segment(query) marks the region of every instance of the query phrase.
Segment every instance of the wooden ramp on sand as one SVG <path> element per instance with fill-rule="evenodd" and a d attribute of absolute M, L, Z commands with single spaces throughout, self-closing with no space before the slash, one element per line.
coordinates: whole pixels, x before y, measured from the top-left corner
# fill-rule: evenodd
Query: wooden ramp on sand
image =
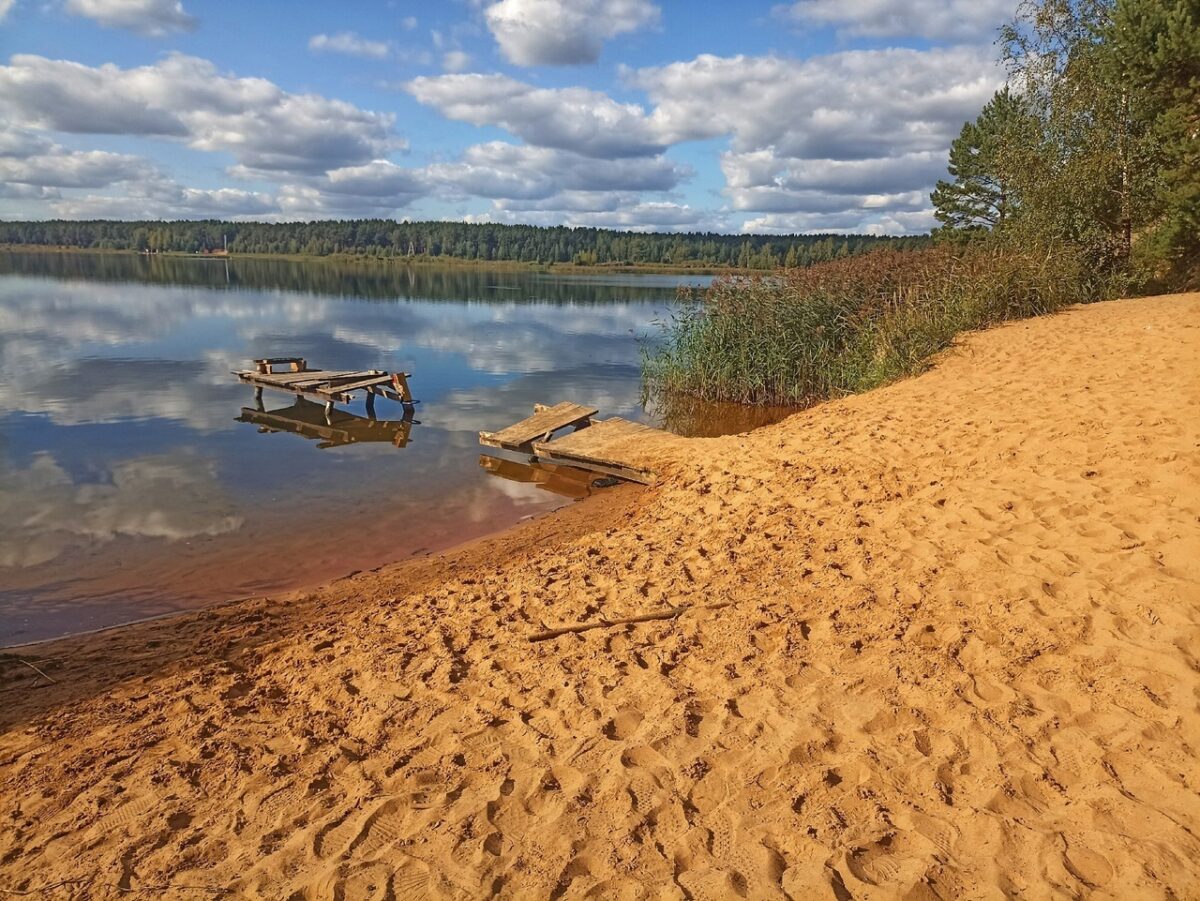
<path fill-rule="evenodd" d="M 680 440 L 668 432 L 617 417 L 597 421 L 593 419 L 598 410 L 571 403 L 561 403 L 552 407 L 537 405 L 533 415 L 498 432 L 479 432 L 480 444 L 529 454 L 535 462 L 573 467 L 644 484 L 652 484 L 657 476 L 646 463 L 646 451 L 655 445 Z M 575 430 L 555 439 L 554 433 L 570 427 Z"/>
<path fill-rule="evenodd" d="M 349 403 L 357 391 L 365 392 L 368 411 L 373 411 L 374 397 L 381 395 L 410 407 L 415 404 L 408 383 L 409 373 L 391 373 L 377 369 L 336 371 L 309 369 L 305 358 L 293 357 L 256 359 L 254 370 L 233 371 L 240 381 L 254 385 L 256 399 L 260 399 L 264 388 L 309 398 L 323 403 L 327 415 L 332 412 L 334 402 Z M 274 366 L 288 366 L 286 370 L 276 371 Z"/>

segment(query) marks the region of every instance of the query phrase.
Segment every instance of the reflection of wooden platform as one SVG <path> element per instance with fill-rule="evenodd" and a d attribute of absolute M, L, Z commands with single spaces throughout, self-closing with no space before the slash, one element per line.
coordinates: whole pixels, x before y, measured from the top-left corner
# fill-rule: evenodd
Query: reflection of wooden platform
<path fill-rule="evenodd" d="M 652 445 L 661 444 L 663 440 L 676 441 L 676 437 L 664 431 L 616 417 L 594 422 L 595 409 L 571 403 L 561 403 L 553 407 L 535 406 L 535 414 L 499 432 L 480 432 L 480 442 L 486 446 L 530 453 L 535 462 L 579 468 L 646 484 L 652 484 L 656 475 L 644 462 L 646 450 Z M 574 426 L 575 432 L 553 439 L 554 431 Z"/>
<path fill-rule="evenodd" d="M 409 373 L 391 373 L 381 370 L 364 370 L 332 371 L 308 369 L 306 360 L 298 357 L 256 359 L 254 370 L 241 370 L 233 372 L 241 381 L 256 386 L 256 397 L 260 398 L 263 388 L 309 397 L 324 403 L 326 412 L 331 412 L 334 402 L 349 403 L 356 391 L 365 391 L 369 410 L 373 405 L 375 395 L 381 395 L 410 407 L 415 403 L 408 385 Z M 287 365 L 287 371 L 275 371 L 274 366 Z"/>
<path fill-rule="evenodd" d="M 568 402 L 564 402 L 551 407 L 536 405 L 533 415 L 498 432 L 480 431 L 479 438 L 482 445 L 521 452 L 531 452 L 534 442 L 548 440 L 555 431 L 572 426 L 579 430 L 585 427 L 599 410 Z"/>
<path fill-rule="evenodd" d="M 411 408 L 406 408 L 406 417 L 398 422 L 361 417 L 343 410 L 334 410 L 327 415 L 323 406 L 300 397 L 289 407 L 268 411 L 243 407 L 237 421 L 258 425 L 260 432 L 287 432 L 320 442 L 317 446 L 323 449 L 357 443 L 388 442 L 399 449 L 408 445 L 412 425 Z"/>
<path fill-rule="evenodd" d="M 591 494 L 591 483 L 597 474 L 576 468 L 549 464 L 519 462 L 482 453 L 479 459 L 480 466 L 488 473 L 511 481 L 536 485 L 540 489 L 562 496 L 577 499 Z"/>

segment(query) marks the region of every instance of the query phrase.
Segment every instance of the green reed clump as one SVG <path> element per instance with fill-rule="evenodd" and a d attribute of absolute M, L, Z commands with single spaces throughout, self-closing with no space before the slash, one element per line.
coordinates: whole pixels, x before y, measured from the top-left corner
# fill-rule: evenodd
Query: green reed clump
<path fill-rule="evenodd" d="M 873 388 L 922 369 L 932 355 L 948 346 L 959 332 L 1040 314 L 1111 293 L 1111 286 L 1091 276 L 1071 255 L 990 247 L 937 247 L 918 252 L 883 251 L 763 277 L 724 277 L 707 289 L 683 293 L 659 339 L 644 346 L 643 367 L 647 386 L 652 392 L 678 392 L 710 400 L 796 406 Z"/>

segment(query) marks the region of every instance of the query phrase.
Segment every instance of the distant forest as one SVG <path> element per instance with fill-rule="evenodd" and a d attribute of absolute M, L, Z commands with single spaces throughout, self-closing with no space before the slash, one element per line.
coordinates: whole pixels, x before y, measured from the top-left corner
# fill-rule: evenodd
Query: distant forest
<path fill-rule="evenodd" d="M 0 222 L 0 245 L 32 245 L 108 250 L 210 253 L 222 250 L 227 239 L 229 253 L 330 255 L 347 254 L 378 258 L 414 257 L 588 265 L 641 265 L 735 267 L 745 269 L 793 268 L 853 256 L 881 246 L 900 251 L 925 247 L 929 237 L 880 237 L 864 235 L 735 235 L 712 233 L 637 233 L 603 229 L 444 222 L 399 222 L 387 220 L 362 220 L 273 223 L 206 221 L 50 221 Z"/>

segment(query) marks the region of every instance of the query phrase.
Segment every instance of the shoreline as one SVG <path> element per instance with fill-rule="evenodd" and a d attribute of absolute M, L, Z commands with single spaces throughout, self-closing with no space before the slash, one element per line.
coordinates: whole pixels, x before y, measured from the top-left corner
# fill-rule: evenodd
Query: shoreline
<path fill-rule="evenodd" d="M 0 695 L 15 689 L 32 670 L 6 667 L 5 663 L 27 660 L 54 674 L 55 684 L 46 684 L 36 675 L 31 686 L 39 690 L 37 708 L 48 709 L 78 701 L 80 689 L 88 697 L 111 681 L 119 682 L 129 677 L 143 657 L 145 647 L 166 650 L 152 656 L 161 661 L 208 657 L 207 645 L 230 623 L 260 618 L 265 610 L 275 632 L 257 636 L 275 640 L 296 628 L 323 619 L 320 608 L 331 600 L 344 605 L 364 585 L 387 579 L 389 584 L 415 590 L 448 575 L 493 567 L 497 558 L 517 557 L 552 549 L 602 527 L 614 527 L 642 502 L 646 487 L 629 483 L 612 487 L 579 503 L 569 504 L 418 558 L 402 559 L 291 590 L 224 600 L 189 610 L 173 611 L 111 626 L 0 648 Z M 70 686 L 74 660 L 85 671 L 98 659 L 105 661 L 106 680 Z M 0 709 L 0 737 L 24 717 Z"/>
<path fill-rule="evenodd" d="M 468 556 L 478 545 L 508 536 L 541 521 L 553 518 L 572 508 L 599 501 L 613 490 L 605 489 L 603 493 L 581 498 L 558 507 L 530 515 L 516 522 L 501 526 L 444 547 L 431 549 L 419 557 L 386 561 L 369 569 L 358 570 L 264 593 L 255 593 L 206 602 L 198 606 L 152 614 L 120 623 L 14 644 L 0 644 L 0 656 L 18 654 L 24 649 L 35 649 L 43 646 L 98 636 L 139 626 L 223 610 L 238 605 L 266 601 L 277 601 L 312 594 L 358 576 L 418 566 L 431 558 Z M 642 486 L 625 483 L 620 486 L 624 494 L 634 495 Z"/>
<path fill-rule="evenodd" d="M 196 886 L 244 897 L 503 894 L 636 897 L 646 884 L 695 897 L 919 896 L 1186 895 L 1200 877 L 1200 712 L 1194 700 L 1200 637 L 1200 463 L 1200 293 L 1098 303 L 963 336 L 922 374 L 867 393 L 827 402 L 740 436 L 687 439 L 653 488 L 609 491 L 463 548 L 339 580 L 293 597 L 261 598 L 95 636 L 60 639 L 33 658 L 52 684 L 6 655 L 0 669 L 0 778 L 13 789 L 0 804 L 3 887 L 27 892 L 65 878 L 96 883 L 122 878 L 131 889 Z M 573 623 L 589 630 L 540 639 Z"/>

